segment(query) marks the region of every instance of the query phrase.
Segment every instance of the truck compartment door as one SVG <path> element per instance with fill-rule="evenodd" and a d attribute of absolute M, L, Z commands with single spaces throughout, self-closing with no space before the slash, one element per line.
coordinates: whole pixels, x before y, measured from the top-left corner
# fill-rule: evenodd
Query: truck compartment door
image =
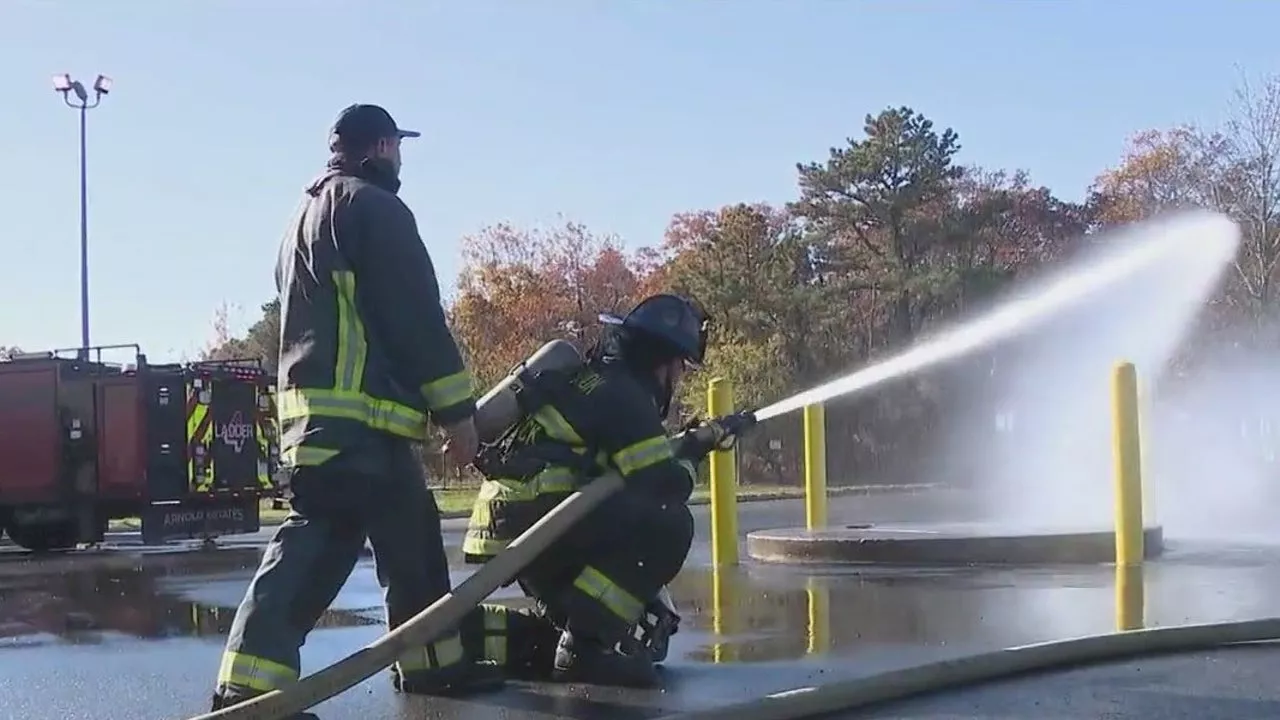
<path fill-rule="evenodd" d="M 259 446 L 256 429 L 259 410 L 256 384 L 231 378 L 213 378 L 212 416 L 214 437 L 211 450 L 212 480 L 211 489 L 215 491 L 257 491 L 259 484 Z"/>
<path fill-rule="evenodd" d="M 53 502 L 60 499 L 62 432 L 57 407 L 57 369 L 52 366 L 19 366 L 15 364 L 0 371 L 0 458 L 0 503 L 13 504 Z"/>
<path fill-rule="evenodd" d="M 190 400 L 187 394 L 183 375 L 179 372 L 147 372 L 144 387 L 147 448 L 146 455 L 148 496 L 151 501 L 168 501 L 182 499 L 188 494 L 189 474 L 187 459 L 186 422 Z"/>

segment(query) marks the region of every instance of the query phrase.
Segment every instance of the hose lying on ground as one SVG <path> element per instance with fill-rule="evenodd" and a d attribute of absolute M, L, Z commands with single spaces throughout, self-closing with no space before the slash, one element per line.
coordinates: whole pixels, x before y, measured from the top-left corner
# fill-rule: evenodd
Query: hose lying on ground
<path fill-rule="evenodd" d="M 1247 621 L 1153 628 L 1039 643 L 941 661 L 818 686 L 799 688 L 740 703 L 663 716 L 657 720 L 793 720 L 854 711 L 885 702 L 1038 671 L 1062 669 L 1077 665 L 1127 659 L 1139 656 L 1206 650 L 1233 644 L 1280 640 L 1280 617 Z"/>
<path fill-rule="evenodd" d="M 486 563 L 455 589 L 409 620 L 354 654 L 281 690 L 273 691 L 231 707 L 194 717 L 189 720 L 277 720 L 307 709 L 361 682 L 388 667 L 409 650 L 433 641 L 455 629 L 464 617 L 493 593 L 511 580 L 554 541 L 600 502 L 623 487 L 622 477 L 611 471 L 594 480 L 562 502 L 511 543 L 507 549 Z"/>

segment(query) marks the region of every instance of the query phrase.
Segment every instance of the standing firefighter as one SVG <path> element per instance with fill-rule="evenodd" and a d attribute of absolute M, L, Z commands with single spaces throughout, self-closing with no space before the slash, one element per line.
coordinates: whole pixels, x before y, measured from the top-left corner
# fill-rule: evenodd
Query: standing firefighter
<path fill-rule="evenodd" d="M 444 319 L 434 270 L 409 208 L 397 197 L 401 139 L 419 134 L 399 129 L 385 109 L 356 104 L 344 110 L 331 131 L 329 168 L 307 188 L 303 204 L 281 245 L 276 275 L 281 304 L 281 324 L 278 403 L 282 457 L 292 495 L 292 512 L 272 538 L 234 619 L 218 675 L 214 710 L 294 682 L 300 677 L 299 649 L 350 574 L 367 539 L 372 544 L 390 627 L 405 621 L 451 590 L 438 509 L 425 481 L 414 447 L 426 437 L 428 418 L 448 431 L 447 453 L 464 464 L 477 452 L 472 382 Z M 403 656 L 393 670 L 397 690 L 430 694 L 491 688 L 502 681 L 501 670 L 480 660 L 488 637 L 473 633 L 474 637 L 450 636 Z M 482 608 L 463 625 L 498 634 L 508 616 L 497 608 Z"/>
<path fill-rule="evenodd" d="M 607 470 L 616 470 L 625 479 L 624 489 L 601 504 L 562 537 L 517 578 L 521 586 L 538 604 L 559 637 L 553 651 L 547 647 L 542 672 L 552 680 L 649 688 L 658 680 L 652 657 L 634 647 L 622 652 L 635 626 L 682 567 L 693 538 L 693 520 L 686 506 L 696 475 L 694 464 L 755 421 L 749 413 L 709 422 L 701 433 L 687 433 L 679 444 L 669 440 L 663 425 L 674 391 L 687 366 L 700 365 L 705 353 L 707 316 L 698 305 L 684 298 L 663 294 L 645 299 L 624 318 L 601 316 L 608 326 L 601 342 L 588 353 L 587 363 L 535 370 L 532 358 L 516 390 L 521 418 L 482 452 L 476 466 L 487 476 L 473 511 L 463 550 L 469 562 L 484 563 L 583 484 Z"/>

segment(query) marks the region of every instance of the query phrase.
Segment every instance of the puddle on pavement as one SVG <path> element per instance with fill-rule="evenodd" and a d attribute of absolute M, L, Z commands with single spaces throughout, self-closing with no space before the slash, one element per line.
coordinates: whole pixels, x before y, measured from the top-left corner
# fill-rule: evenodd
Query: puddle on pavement
<path fill-rule="evenodd" d="M 38 560 L 28 557 L 6 557 L 3 564 L 10 569 L 22 565 L 24 572 L 9 572 L 0 577 L 0 649 L 57 643 L 98 645 L 113 635 L 152 640 L 179 637 L 223 636 L 228 632 L 239 597 L 257 565 L 258 550 L 221 550 L 209 553 L 193 552 L 124 557 L 56 556 Z M 225 607 L 187 599 L 169 588 L 220 583 L 235 587 L 234 598 Z M 380 619 L 338 609 L 324 614 L 319 627 L 346 627 L 378 624 Z"/>
<path fill-rule="evenodd" d="M 977 650 L 1110 631 L 1116 618 L 1116 579 L 1110 567 L 1061 568 L 821 569 L 747 564 L 717 573 L 704 566 L 687 567 L 671 585 L 683 622 L 672 646 L 671 662 L 757 663 L 829 656 L 855 657 L 906 646 Z M 122 636 L 140 639 L 224 636 L 260 555 L 260 548 L 244 547 L 207 552 L 163 553 L 141 556 L 66 555 L 37 560 L 0 556 L 0 649 L 62 643 L 91 644 Z M 1280 613 L 1280 552 L 1235 551 L 1223 565 L 1222 547 L 1179 549 L 1175 543 L 1166 559 L 1148 564 L 1145 577 L 1145 617 L 1148 625 L 1258 617 Z M 330 611 L 323 616 L 318 629 L 381 625 L 383 599 L 369 560 L 362 562 Z M 457 547 L 450 547 L 456 584 L 474 569 L 458 567 Z M 517 591 L 507 587 L 494 600 L 519 603 Z"/>
<path fill-rule="evenodd" d="M 976 651 L 1113 631 L 1122 611 L 1130 623 L 1136 616 L 1147 626 L 1220 621 L 1280 615 L 1280 552 L 1234 552 L 1231 563 L 1219 564 L 1219 548 L 1173 543 L 1164 559 L 1148 563 L 1140 581 L 1128 580 L 1122 586 L 1112 566 L 905 568 L 791 568 L 750 564 L 717 572 L 708 567 L 687 568 L 671 586 L 683 619 L 681 630 L 687 660 L 702 662 L 767 662 L 831 656 L 856 657 L 905 646 Z"/>

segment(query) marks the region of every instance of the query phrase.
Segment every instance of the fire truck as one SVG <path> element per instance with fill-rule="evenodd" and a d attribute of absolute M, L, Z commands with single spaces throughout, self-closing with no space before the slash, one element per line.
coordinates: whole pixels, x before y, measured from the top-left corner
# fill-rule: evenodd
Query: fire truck
<path fill-rule="evenodd" d="M 35 551 L 59 551 L 102 541 L 112 518 L 139 518 L 144 544 L 162 544 L 172 540 L 257 532 L 260 526 L 260 503 L 267 498 L 280 499 L 275 477 L 280 452 L 274 419 L 274 378 L 255 360 L 241 360 L 151 364 L 136 344 L 19 354 L 0 362 L 0 528 L 14 544 Z M 127 352 L 132 361 L 121 363 L 102 362 L 103 351 Z"/>

